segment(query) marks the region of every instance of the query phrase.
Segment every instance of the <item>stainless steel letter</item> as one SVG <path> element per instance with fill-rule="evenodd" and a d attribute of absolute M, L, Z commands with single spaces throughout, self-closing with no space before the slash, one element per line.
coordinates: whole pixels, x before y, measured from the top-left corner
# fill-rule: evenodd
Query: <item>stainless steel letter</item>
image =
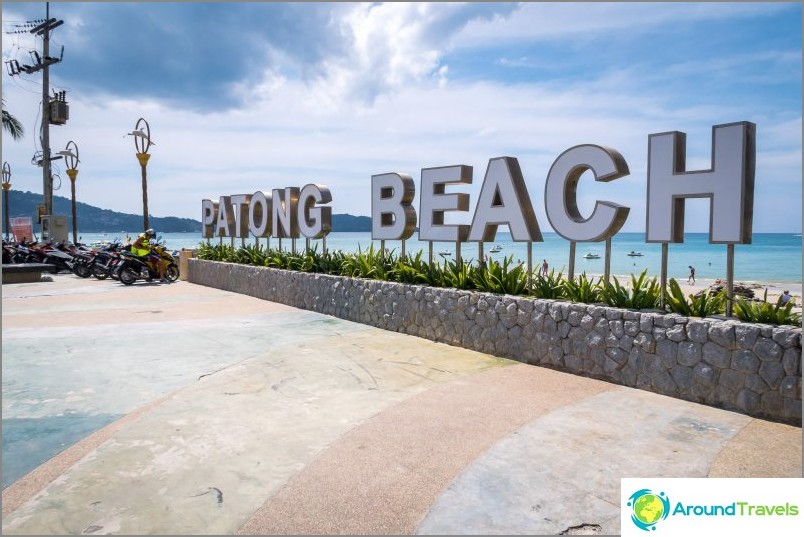
<path fill-rule="evenodd" d="M 756 146 L 755 142 L 756 124 L 744 122 L 712 126 L 712 169 L 690 172 L 686 171 L 686 134 L 677 131 L 650 135 L 648 153 L 648 191 L 646 241 L 650 243 L 661 242 L 684 242 L 684 210 L 686 198 L 710 198 L 710 224 L 709 243 L 750 244 L 752 239 L 752 225 Z"/>
<path fill-rule="evenodd" d="M 202 199 L 202 237 L 207 239 L 212 238 L 215 234 L 216 221 L 218 209 L 218 203 L 208 199 Z"/>
<path fill-rule="evenodd" d="M 414 181 L 410 175 L 399 173 L 387 173 L 372 176 L 372 240 L 404 240 L 411 237 L 416 227 L 416 213 L 411 203 L 414 199 L 415 191 Z"/>
<path fill-rule="evenodd" d="M 325 185 L 307 184 L 301 190 L 299 195 L 297 220 L 302 235 L 309 239 L 319 239 L 327 235 L 332 230 L 332 207 L 320 207 L 316 204 L 329 204 L 332 200 L 332 196 L 329 189 Z"/>
<path fill-rule="evenodd" d="M 465 242 L 468 236 L 469 225 L 444 225 L 444 213 L 448 211 L 468 211 L 469 203 L 469 195 L 465 193 L 445 193 L 445 185 L 452 184 L 472 184 L 472 167 L 462 165 L 421 169 L 420 222 L 419 240 L 426 241 Z"/>
<path fill-rule="evenodd" d="M 475 211 L 468 240 L 474 242 L 494 242 L 498 226 L 508 224 L 513 241 L 543 241 L 517 158 L 507 157 L 490 158 Z"/>
<path fill-rule="evenodd" d="M 249 230 L 252 235 L 257 238 L 261 238 L 270 237 L 272 229 L 272 195 L 257 190 L 251 197 L 251 201 L 249 205 Z"/>
<path fill-rule="evenodd" d="M 235 225 L 235 237 L 242 238 L 247 238 L 249 234 L 248 210 L 251 198 L 251 195 L 248 194 L 230 195 Z"/>
<path fill-rule="evenodd" d="M 559 235 L 571 241 L 601 241 L 611 237 L 619 231 L 626 221 L 630 208 L 607 201 L 597 201 L 591 216 L 587 219 L 583 218 L 578 210 L 576 194 L 579 179 L 586 170 L 592 171 L 596 181 L 607 182 L 629 174 L 627 163 L 620 153 L 614 149 L 595 145 L 580 145 L 567 150 L 559 156 L 553 164 L 548 175 L 545 188 L 545 208 L 550 224 Z"/>
<path fill-rule="evenodd" d="M 299 197 L 299 187 L 289 187 L 284 189 L 274 189 L 272 196 L 273 200 L 272 209 L 272 224 L 274 236 L 280 238 L 290 238 L 294 239 L 299 237 L 299 230 L 297 216 L 297 209 Z"/>
<path fill-rule="evenodd" d="M 217 224 L 215 234 L 216 237 L 233 237 L 234 225 L 234 220 L 230 196 L 220 196 L 218 205 Z"/>

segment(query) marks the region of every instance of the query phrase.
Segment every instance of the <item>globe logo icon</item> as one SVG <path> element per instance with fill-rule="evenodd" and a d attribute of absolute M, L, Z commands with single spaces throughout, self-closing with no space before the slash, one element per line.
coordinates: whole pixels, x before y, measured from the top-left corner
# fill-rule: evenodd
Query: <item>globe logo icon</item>
<path fill-rule="evenodd" d="M 670 502 L 664 492 L 655 493 L 649 489 L 641 489 L 630 496 L 627 506 L 631 508 L 631 518 L 633 523 L 639 528 L 645 531 L 656 530 L 655 524 L 664 519 L 668 516 L 670 508 Z"/>

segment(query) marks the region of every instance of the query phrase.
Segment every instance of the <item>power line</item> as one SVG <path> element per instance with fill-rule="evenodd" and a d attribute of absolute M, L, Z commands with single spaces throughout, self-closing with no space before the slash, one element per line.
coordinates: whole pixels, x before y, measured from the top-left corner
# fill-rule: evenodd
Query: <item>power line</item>
<path fill-rule="evenodd" d="M 49 17 L 49 2 L 46 2 L 46 18 L 11 25 L 8 34 L 19 34 L 28 33 L 33 35 L 36 41 L 42 37 L 42 54 L 35 50 L 29 50 L 31 64 L 22 64 L 16 59 L 8 59 L 5 63 L 8 74 L 12 77 L 24 74 L 31 74 L 43 71 L 41 113 L 42 117 L 40 133 L 42 145 L 41 160 L 37 161 L 37 153 L 32 160 L 43 167 L 43 194 L 46 219 L 42 219 L 42 233 L 43 239 L 51 238 L 51 230 L 45 224 L 50 222 L 53 209 L 53 177 L 51 169 L 51 161 L 61 157 L 51 157 L 49 128 L 50 124 L 60 125 L 65 123 L 70 115 L 64 92 L 59 92 L 51 98 L 49 83 L 49 67 L 63 61 L 64 45 L 58 57 L 50 55 L 50 35 L 53 30 L 63 24 L 63 20 Z"/>

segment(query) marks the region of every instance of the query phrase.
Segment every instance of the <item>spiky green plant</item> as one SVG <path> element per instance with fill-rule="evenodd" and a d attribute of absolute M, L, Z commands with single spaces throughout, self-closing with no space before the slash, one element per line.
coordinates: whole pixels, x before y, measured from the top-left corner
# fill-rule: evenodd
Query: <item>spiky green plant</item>
<path fill-rule="evenodd" d="M 715 294 L 707 290 L 697 296 L 691 294 L 686 298 L 677 281 L 672 277 L 668 284 L 668 291 L 665 296 L 665 307 L 668 311 L 686 316 L 705 317 L 712 315 L 721 314 L 725 312 L 726 298 L 725 292 Z"/>
<path fill-rule="evenodd" d="M 767 302 L 767 288 L 766 288 L 761 302 L 752 301 L 742 297 L 738 297 L 733 304 L 733 309 L 734 313 L 741 321 L 782 325 L 788 325 L 801 326 L 802 318 L 800 314 L 792 312 L 793 305 L 792 301 L 782 305 L 781 296 L 775 304 Z"/>
<path fill-rule="evenodd" d="M 563 280 L 564 297 L 574 302 L 588 303 L 589 304 L 601 302 L 601 289 L 600 282 L 595 282 L 594 277 L 589 280 L 584 272 L 578 277 L 573 279 Z"/>
<path fill-rule="evenodd" d="M 409 254 L 396 259 L 389 273 L 390 278 L 401 283 L 418 284 L 425 284 L 429 283 L 428 272 L 428 266 L 426 262 L 422 261 L 423 252 L 419 251 L 414 257 Z"/>
<path fill-rule="evenodd" d="M 622 285 L 616 277 L 612 277 L 614 283 L 603 281 L 601 292 L 601 300 L 611 306 L 623 308 L 644 309 L 648 309 L 655 308 L 659 305 L 661 297 L 661 287 L 657 282 L 655 277 L 649 280 L 647 278 L 647 270 L 644 270 L 638 278 L 632 275 L 630 285 Z"/>
<path fill-rule="evenodd" d="M 366 251 L 359 250 L 358 253 L 345 257 L 342 269 L 342 275 L 346 276 L 380 280 L 388 280 L 390 271 L 393 265 L 389 256 L 385 253 L 374 249 L 373 243 Z"/>
<path fill-rule="evenodd" d="M 471 289 L 475 287 L 475 272 L 483 269 L 463 260 L 449 260 L 444 266 L 442 271 L 443 277 L 442 279 L 445 287 L 450 287 L 458 289 Z"/>
<path fill-rule="evenodd" d="M 563 283 L 562 272 L 556 273 L 552 269 L 548 275 L 537 275 L 532 281 L 530 294 L 536 298 L 551 299 L 558 299 L 565 298 L 566 291 Z"/>
<path fill-rule="evenodd" d="M 522 264 L 513 264 L 513 256 L 509 256 L 504 259 L 502 263 L 492 259 L 475 269 L 473 279 L 475 287 L 479 290 L 493 293 L 519 295 L 517 294 L 523 294 L 527 287 L 527 277 L 525 269 Z"/>

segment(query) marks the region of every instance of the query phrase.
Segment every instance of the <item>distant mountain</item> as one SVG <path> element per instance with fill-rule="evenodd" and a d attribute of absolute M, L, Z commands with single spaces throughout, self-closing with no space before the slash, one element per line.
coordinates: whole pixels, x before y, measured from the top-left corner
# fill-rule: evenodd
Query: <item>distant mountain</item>
<path fill-rule="evenodd" d="M 93 233 L 119 231 L 138 231 L 142 226 L 142 215 L 121 213 L 89 205 L 85 203 L 75 202 L 79 233 Z M 42 194 L 18 191 L 12 189 L 9 193 L 9 217 L 32 217 L 36 231 L 36 206 L 42 203 Z M 149 225 L 160 233 L 187 232 L 201 232 L 201 221 L 187 218 L 149 216 Z M 356 216 L 348 214 L 333 214 L 333 231 L 363 232 L 371 231 L 371 219 L 366 216 Z M 72 230 L 72 218 L 71 199 L 59 196 L 53 196 L 54 213 L 68 216 L 68 230 Z M 2 218 L 2 231 L 5 235 L 5 218 Z"/>

